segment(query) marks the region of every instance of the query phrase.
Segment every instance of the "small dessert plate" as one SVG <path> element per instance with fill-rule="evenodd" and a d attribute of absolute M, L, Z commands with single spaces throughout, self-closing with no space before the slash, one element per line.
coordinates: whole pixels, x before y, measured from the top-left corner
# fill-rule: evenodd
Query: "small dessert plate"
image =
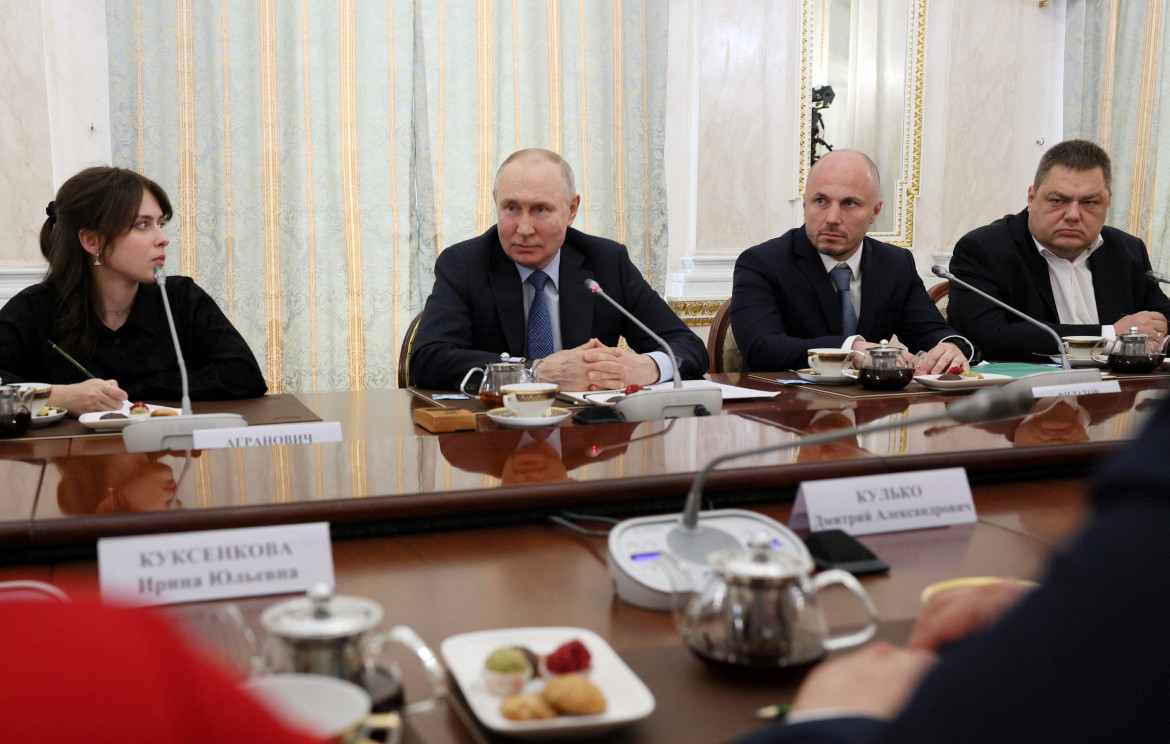
<path fill-rule="evenodd" d="M 518 417 L 505 408 L 501 407 L 492 409 L 487 412 L 488 418 L 499 425 L 510 428 L 534 428 L 554 426 L 569 417 L 572 411 L 558 407 L 550 407 L 546 415 L 534 417 Z"/>
<path fill-rule="evenodd" d="M 106 411 L 86 413 L 79 416 L 79 422 L 88 428 L 94 430 L 119 430 L 132 421 L 150 417 L 144 415 L 130 416 L 128 412 L 129 405 L 118 411 Z M 151 411 L 158 409 L 169 409 L 180 415 L 182 411 L 170 407 L 146 404 Z M 108 413 L 117 413 L 122 414 L 124 418 L 103 419 Z"/>
<path fill-rule="evenodd" d="M 858 382 L 856 378 L 844 375 L 832 376 L 824 375 L 813 369 L 809 368 L 795 371 L 800 379 L 816 384 L 827 385 L 840 385 L 855 384 Z"/>
<path fill-rule="evenodd" d="M 65 417 L 66 413 L 66 409 L 50 406 L 43 410 L 49 412 L 42 415 L 33 416 L 31 420 L 31 426 L 35 428 L 49 425 L 58 421 Z"/>
<path fill-rule="evenodd" d="M 479 722 L 492 731 L 512 738 L 546 741 L 597 736 L 647 717 L 655 710 L 655 699 L 649 689 L 601 637 L 588 629 L 569 627 L 534 627 L 490 630 L 452 636 L 442 642 L 440 652 L 451 674 Z M 522 646 L 538 654 L 547 654 L 562 644 L 575 639 L 582 642 L 591 654 L 591 666 L 587 676 L 606 698 L 607 708 L 603 714 L 584 716 L 563 715 L 552 719 L 517 721 L 504 718 L 500 711 L 501 697 L 488 693 L 483 672 L 485 660 L 492 651 L 500 647 Z M 525 692 L 539 693 L 546 681 L 538 676 L 526 683 Z"/>
<path fill-rule="evenodd" d="M 936 390 L 963 390 L 1002 385 L 1014 379 L 1010 376 L 990 373 L 983 373 L 982 378 L 965 378 L 958 380 L 940 380 L 941 375 L 917 375 L 912 379 L 925 387 Z"/>

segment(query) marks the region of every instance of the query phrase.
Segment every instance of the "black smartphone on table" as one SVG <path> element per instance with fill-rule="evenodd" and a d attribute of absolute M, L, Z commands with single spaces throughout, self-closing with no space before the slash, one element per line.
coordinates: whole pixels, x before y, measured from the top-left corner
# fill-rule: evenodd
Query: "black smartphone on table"
<path fill-rule="evenodd" d="M 836 568 L 844 570 L 855 575 L 860 575 L 889 572 L 889 566 L 861 543 L 842 530 L 834 529 L 810 533 L 804 540 L 811 554 L 818 570 Z"/>

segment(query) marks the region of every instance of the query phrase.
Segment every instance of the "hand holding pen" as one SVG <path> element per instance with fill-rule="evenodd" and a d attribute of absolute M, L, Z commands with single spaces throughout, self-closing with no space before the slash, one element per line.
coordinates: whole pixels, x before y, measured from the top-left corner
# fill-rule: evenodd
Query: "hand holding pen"
<path fill-rule="evenodd" d="M 53 341 L 48 339 L 49 346 L 88 378 L 85 382 L 69 385 L 53 385 L 49 400 L 51 405 L 64 408 L 72 415 L 77 416 L 84 413 L 101 411 L 120 410 L 123 404 L 128 398 L 128 394 L 118 386 L 117 381 L 112 379 L 104 380 L 95 376 Z"/>

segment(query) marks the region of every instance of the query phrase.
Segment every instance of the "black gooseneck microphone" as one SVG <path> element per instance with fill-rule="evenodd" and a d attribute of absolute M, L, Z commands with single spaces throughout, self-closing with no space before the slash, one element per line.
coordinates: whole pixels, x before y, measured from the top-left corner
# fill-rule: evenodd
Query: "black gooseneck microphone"
<path fill-rule="evenodd" d="M 249 425 L 242 415 L 228 413 L 192 414 L 190 402 L 188 375 L 166 290 L 166 276 L 162 266 L 155 266 L 154 278 L 160 289 L 164 308 L 179 367 L 181 383 L 181 416 L 147 418 L 127 424 L 122 431 L 125 449 L 129 452 L 144 452 L 168 450 L 189 450 L 193 448 L 193 432 L 197 430 L 244 427 Z"/>
<path fill-rule="evenodd" d="M 1058 333 L 1054 329 L 997 298 L 975 287 L 966 281 L 959 279 L 952 273 L 940 265 L 934 265 L 931 272 L 939 277 L 961 286 L 981 296 L 1001 308 L 1040 328 L 1053 337 L 1060 352 L 1062 369 L 1071 371 L 1071 364 L 1063 341 Z"/>
<path fill-rule="evenodd" d="M 1170 284 L 1170 277 L 1151 269 L 1144 274 L 1148 278 L 1160 283 Z"/>
<path fill-rule="evenodd" d="M 787 550 L 804 551 L 803 543 L 785 526 L 762 514 L 736 509 L 722 509 L 700 512 L 703 485 L 714 468 L 730 460 L 826 443 L 852 436 L 921 424 L 945 418 L 968 422 L 1015 416 L 1028 412 L 1033 402 L 1031 387 L 1026 383 L 1014 381 L 999 388 L 982 390 L 940 412 L 892 421 L 888 419 L 799 438 L 794 441 L 730 453 L 712 459 L 695 476 L 682 513 L 678 516 L 658 515 L 624 520 L 612 528 L 608 542 L 607 561 L 616 594 L 626 602 L 649 609 L 664 610 L 671 608 L 671 589 L 658 574 L 640 567 L 661 554 L 674 555 L 691 578 L 702 576 L 707 567 L 707 557 L 717 550 L 745 547 L 747 535 L 759 533 L 769 536 Z"/>
<path fill-rule="evenodd" d="M 673 363 L 673 387 L 669 389 L 643 390 L 633 395 L 624 397 L 616 403 L 615 410 L 626 421 L 644 421 L 686 417 L 719 413 L 722 405 L 722 391 L 716 387 L 683 387 L 677 358 L 672 349 L 664 340 L 641 321 L 605 293 L 599 284 L 591 278 L 587 278 L 583 284 L 594 294 L 601 297 L 625 316 L 640 329 L 655 340 Z"/>
<path fill-rule="evenodd" d="M 813 435 L 804 436 L 795 441 L 724 454 L 711 460 L 694 477 L 680 521 L 682 531 L 694 530 L 698 526 L 703 487 L 710 473 L 721 464 L 736 459 L 775 452 L 797 447 L 818 445 L 850 437 L 897 428 L 913 426 L 948 418 L 963 423 L 979 422 L 1021 415 L 1030 409 L 1034 401 L 1031 386 L 1007 384 L 1001 387 L 980 390 L 966 399 L 949 404 L 943 411 L 896 421 L 881 420 L 859 426 L 849 427 Z"/>

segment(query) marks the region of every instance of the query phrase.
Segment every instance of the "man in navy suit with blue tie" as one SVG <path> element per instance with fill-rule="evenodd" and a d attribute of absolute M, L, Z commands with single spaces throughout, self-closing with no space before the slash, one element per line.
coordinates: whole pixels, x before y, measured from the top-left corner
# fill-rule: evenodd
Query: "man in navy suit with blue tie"
<path fill-rule="evenodd" d="M 809 348 L 849 348 L 861 351 L 894 336 L 912 351 L 926 351 L 919 373 L 941 373 L 953 366 L 966 366 L 975 351 L 972 345 L 949 327 L 927 294 L 908 250 L 865 237 L 867 229 L 881 211 L 878 170 L 868 156 L 853 150 L 837 150 L 821 158 L 810 171 L 803 200 L 805 225 L 743 252 L 736 263 L 730 312 L 734 336 L 750 370 L 780 370 L 804 368 Z"/>
<path fill-rule="evenodd" d="M 570 166 L 555 152 L 534 148 L 515 152 L 499 167 L 493 188 L 498 223 L 482 235 L 442 250 L 435 264 L 436 280 L 419 325 L 410 367 L 412 384 L 431 389 L 455 389 L 469 369 L 500 360 L 501 353 L 530 360 L 544 359 L 540 379 L 555 382 L 564 390 L 578 391 L 622 388 L 632 383 L 647 385 L 673 378 L 673 361 L 650 336 L 585 287 L 585 279 L 594 279 L 610 297 L 659 335 L 671 347 L 683 378 L 700 378 L 709 366 L 705 345 L 651 288 L 620 243 L 584 234 L 571 227 L 580 203 Z M 617 347 L 622 336 L 633 351 Z"/>

